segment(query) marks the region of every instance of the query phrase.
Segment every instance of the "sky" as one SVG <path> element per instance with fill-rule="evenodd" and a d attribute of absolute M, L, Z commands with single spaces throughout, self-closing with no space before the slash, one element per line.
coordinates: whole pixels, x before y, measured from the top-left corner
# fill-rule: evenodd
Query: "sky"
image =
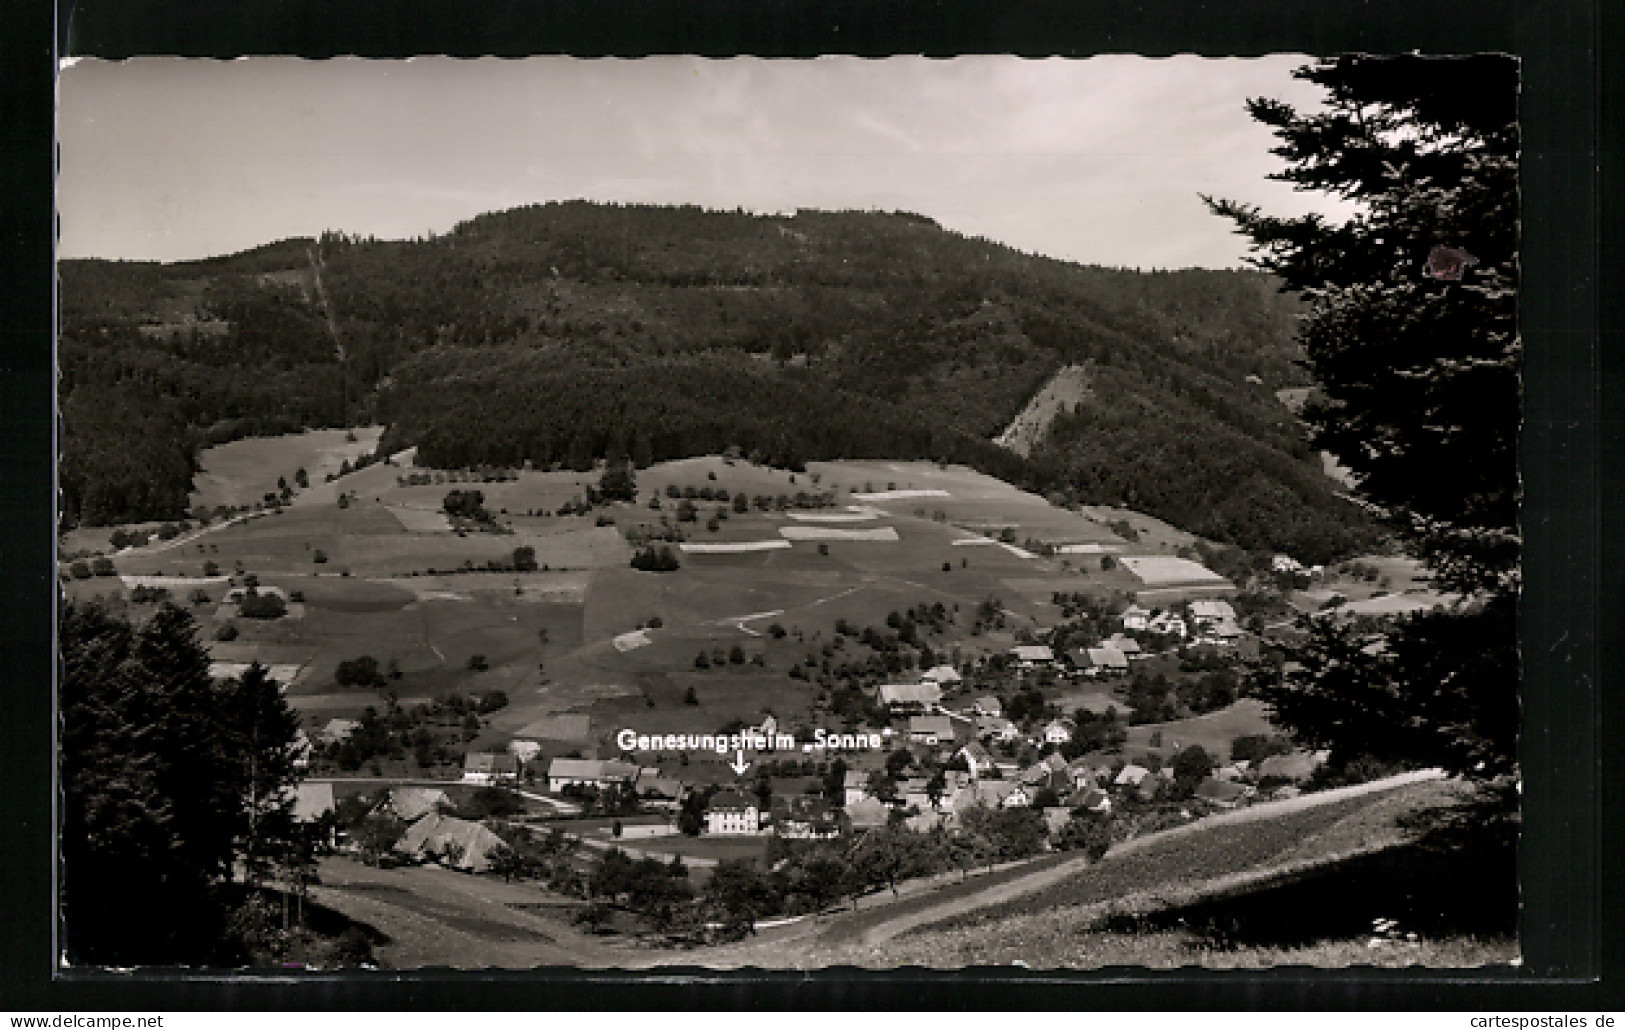
<path fill-rule="evenodd" d="M 1064 260 L 1138 268 L 1235 267 L 1246 255 L 1245 242 L 1200 202 L 1200 192 L 1258 204 L 1274 214 L 1348 213 L 1340 204 L 1265 178 L 1283 164 L 1268 152 L 1274 137 L 1245 113 L 1246 98 L 1270 95 L 1307 110 L 1320 103 L 1319 89 L 1289 77 L 1303 55 L 1247 59 L 1105 57 L 1034 60 L 992 55 L 948 59 L 707 60 L 696 58 L 364 61 L 259 57 L 226 62 L 151 57 L 124 62 L 75 61 L 61 70 L 58 95 L 60 256 L 176 260 L 230 253 L 275 240 L 330 231 L 392 239 L 442 232 L 473 215 L 532 203 L 575 199 L 785 212 L 798 208 L 905 210 L 929 216 L 947 228 Z"/>

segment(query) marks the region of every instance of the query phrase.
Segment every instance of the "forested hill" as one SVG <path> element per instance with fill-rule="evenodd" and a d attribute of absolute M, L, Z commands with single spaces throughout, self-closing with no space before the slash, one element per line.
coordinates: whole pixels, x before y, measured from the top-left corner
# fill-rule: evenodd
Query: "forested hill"
<path fill-rule="evenodd" d="M 478 217 L 434 239 L 386 242 L 338 237 L 283 241 L 234 256 L 170 265 L 84 261 L 63 262 L 62 388 L 70 405 L 63 480 L 71 518 L 90 522 L 177 514 L 185 482 L 135 484 L 113 419 L 87 416 L 114 392 L 136 413 L 151 452 L 190 458 L 192 447 L 240 435 L 380 417 L 389 424 L 385 447 L 418 443 L 425 459 L 449 465 L 520 461 L 582 463 L 618 450 L 653 460 L 736 446 L 779 462 L 846 456 L 934 457 L 964 461 L 1026 485 L 1092 502 L 1132 504 L 1201 534 L 1318 560 L 1353 548 L 1369 532 L 1359 512 L 1336 497 L 1274 389 L 1304 384 L 1292 338 L 1296 304 L 1263 275 L 1239 271 L 1140 272 L 1065 264 L 945 231 L 926 218 L 901 214 L 804 212 L 783 216 L 573 203 L 529 207 Z M 1088 369 L 1088 401 L 1062 418 L 1027 461 L 990 443 L 1055 370 L 1071 363 Z"/>

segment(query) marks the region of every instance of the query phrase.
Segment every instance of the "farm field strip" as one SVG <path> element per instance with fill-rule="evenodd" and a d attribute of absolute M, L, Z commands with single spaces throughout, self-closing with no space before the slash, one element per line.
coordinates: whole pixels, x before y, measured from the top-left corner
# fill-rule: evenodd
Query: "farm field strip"
<path fill-rule="evenodd" d="M 1172 586 L 1213 582 L 1228 583 L 1222 577 L 1196 562 L 1171 555 L 1123 555 L 1118 560 L 1149 587 Z"/>
<path fill-rule="evenodd" d="M 708 553 L 743 553 L 787 549 L 793 547 L 789 539 L 781 539 L 745 541 L 727 543 L 721 542 L 681 542 L 678 546 L 682 552 L 703 554 Z"/>
<path fill-rule="evenodd" d="M 897 542 L 900 538 L 895 528 L 890 526 L 873 529 L 851 530 L 817 526 L 784 526 L 779 529 L 779 533 L 787 540 L 796 541 L 854 541 L 877 542 Z"/>

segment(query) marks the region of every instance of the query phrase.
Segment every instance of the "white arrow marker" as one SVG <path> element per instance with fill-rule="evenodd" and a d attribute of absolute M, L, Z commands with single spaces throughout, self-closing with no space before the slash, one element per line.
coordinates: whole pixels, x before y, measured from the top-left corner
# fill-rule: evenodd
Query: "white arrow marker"
<path fill-rule="evenodd" d="M 742 751 L 736 751 L 736 760 L 732 763 L 730 763 L 730 767 L 733 768 L 737 775 L 742 775 L 750 767 L 750 763 L 745 762 L 743 758 Z"/>

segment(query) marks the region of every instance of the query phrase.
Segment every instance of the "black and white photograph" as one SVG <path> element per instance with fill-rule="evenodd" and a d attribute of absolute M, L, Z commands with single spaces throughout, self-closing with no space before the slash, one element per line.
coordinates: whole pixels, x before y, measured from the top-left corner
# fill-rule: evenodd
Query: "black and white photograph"
<path fill-rule="evenodd" d="M 66 59 L 57 82 L 57 968 L 259 971 L 1017 969 L 1517 969 L 1520 949 L 1520 58 L 1499 54 L 1122 55 L 1078 57 L 360 59 Z"/>

